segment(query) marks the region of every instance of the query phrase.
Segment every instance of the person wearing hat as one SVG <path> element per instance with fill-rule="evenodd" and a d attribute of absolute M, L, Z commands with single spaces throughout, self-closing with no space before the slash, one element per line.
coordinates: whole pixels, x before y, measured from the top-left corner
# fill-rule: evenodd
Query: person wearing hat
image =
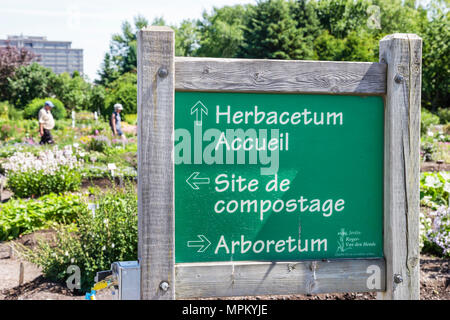
<path fill-rule="evenodd" d="M 50 101 L 46 101 L 43 108 L 39 111 L 38 117 L 39 125 L 39 131 L 41 138 L 40 144 L 52 144 L 54 143 L 53 138 L 50 131 L 54 128 L 55 124 L 55 122 L 51 112 L 51 110 L 54 106 L 54 104 Z"/>
<path fill-rule="evenodd" d="M 120 104 L 118 103 L 114 105 L 114 111 L 112 114 L 110 122 L 111 128 L 112 130 L 114 135 L 122 137 L 123 135 L 123 133 L 121 129 L 121 120 L 120 113 L 123 109 L 123 106 Z"/>

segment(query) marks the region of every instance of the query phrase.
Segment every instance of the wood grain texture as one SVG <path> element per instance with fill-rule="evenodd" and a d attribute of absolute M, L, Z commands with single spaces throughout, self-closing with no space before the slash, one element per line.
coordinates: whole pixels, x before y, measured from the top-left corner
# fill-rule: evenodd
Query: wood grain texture
<path fill-rule="evenodd" d="M 364 94 L 381 95 L 386 93 L 386 67 L 385 63 L 351 62 L 306 61 L 235 59 L 197 58 L 176 57 L 176 76 L 175 89 L 182 91 L 206 91 L 249 92 L 310 93 L 337 94 Z"/>
<path fill-rule="evenodd" d="M 286 294 L 311 294 L 341 292 L 365 292 L 385 290 L 384 284 L 385 264 L 384 259 L 342 259 L 340 260 L 321 261 L 269 262 L 241 262 L 182 264 L 176 264 L 176 282 L 177 286 L 176 299 L 210 297 Z M 380 276 L 377 283 L 373 282 L 378 275 Z M 379 273 L 374 275 L 374 270 Z"/>
<path fill-rule="evenodd" d="M 166 27 L 149 27 L 138 32 L 138 234 L 139 238 L 138 251 L 138 256 L 141 269 L 141 299 L 174 299 L 174 294 L 174 182 L 174 165 L 172 157 L 173 144 L 172 140 L 174 112 L 174 31 Z M 165 291 L 161 289 L 160 284 L 164 281 L 169 283 L 169 289 Z M 167 76 L 162 76 L 158 71 L 162 68 L 167 70 Z"/>
<path fill-rule="evenodd" d="M 422 39 L 413 34 L 395 34 L 384 37 L 380 42 L 380 61 L 387 64 L 387 89 L 385 107 L 385 187 L 384 226 L 384 252 L 386 260 L 386 291 L 379 294 L 380 299 L 419 299 L 420 292 L 419 247 L 419 185 L 420 163 L 419 153 L 420 141 L 420 103 L 421 81 L 421 61 Z M 402 281 L 394 281 L 400 277 Z"/>

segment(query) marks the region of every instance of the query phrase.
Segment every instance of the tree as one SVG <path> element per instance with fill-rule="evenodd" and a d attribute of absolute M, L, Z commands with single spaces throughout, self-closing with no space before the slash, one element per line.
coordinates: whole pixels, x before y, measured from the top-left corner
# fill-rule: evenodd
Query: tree
<path fill-rule="evenodd" d="M 103 110 L 100 110 L 102 115 L 110 116 L 113 111 L 114 104 L 118 103 L 122 104 L 123 108 L 122 114 L 137 114 L 137 74 L 130 72 L 122 75 L 118 79 L 111 83 L 110 87 L 106 89 L 106 94 L 104 108 Z"/>
<path fill-rule="evenodd" d="M 345 42 L 343 39 L 339 39 L 330 34 L 328 30 L 323 30 L 318 37 L 314 40 L 314 59 L 317 60 L 333 61 L 337 61 L 341 60 L 343 56 L 343 52 L 345 48 Z"/>
<path fill-rule="evenodd" d="M 22 66 L 18 68 L 13 77 L 8 79 L 10 92 L 11 95 L 10 100 L 17 108 L 22 109 L 31 101 L 36 98 L 44 98 L 52 95 L 52 84 L 54 83 L 56 75 L 52 71 L 51 69 L 44 67 L 35 62 L 26 66 Z"/>
<path fill-rule="evenodd" d="M 214 57 L 233 57 L 237 56 L 239 47 L 243 44 L 244 36 L 243 30 L 249 6 L 235 5 L 237 6 L 225 6 L 221 8 L 213 8 L 212 14 L 209 14 L 205 11 L 202 19 L 198 21 L 198 28 L 200 36 L 199 47 L 195 53 L 197 56 Z"/>
<path fill-rule="evenodd" d="M 89 103 L 88 110 L 92 111 L 93 112 L 97 111 L 101 114 L 102 110 L 105 110 L 105 104 L 106 92 L 105 88 L 101 85 L 94 85 L 91 90 L 89 98 Z"/>
<path fill-rule="evenodd" d="M 281 0 L 266 0 L 260 2 L 255 6 L 249 8 L 249 17 L 243 30 L 244 41 L 239 50 L 239 56 L 246 58 L 296 59 L 303 59 L 310 54 L 310 49 L 306 41 L 302 30 L 297 27 L 297 23 L 294 18 L 293 13 L 294 2 Z"/>
<path fill-rule="evenodd" d="M 430 21 L 426 21 L 422 27 L 421 35 L 423 39 L 423 52 L 422 56 L 423 60 L 422 81 L 422 105 L 434 112 L 439 108 L 449 108 L 450 100 L 449 90 L 450 86 L 450 33 L 449 12 L 445 13 L 438 9 L 436 13 L 432 16 Z"/>
<path fill-rule="evenodd" d="M 179 27 L 173 27 L 175 31 L 175 52 L 176 56 L 192 56 L 199 45 L 199 31 L 196 25 L 195 20 L 191 20 L 187 19 L 182 21 Z"/>
<path fill-rule="evenodd" d="M 303 0 L 297 0 L 294 4 L 292 8 L 292 14 L 294 19 L 297 23 L 297 28 L 301 30 L 303 34 L 303 40 L 305 43 L 304 50 L 305 50 L 303 59 L 313 59 L 315 55 L 314 54 L 314 41 L 320 34 L 322 29 L 321 29 L 318 17 L 314 6 L 311 1 Z"/>
<path fill-rule="evenodd" d="M 88 109 L 89 105 L 89 100 L 90 96 L 91 86 L 86 80 L 76 73 L 71 77 L 68 73 L 63 73 L 54 77 L 51 86 L 52 93 L 62 102 L 69 111 L 76 110 L 84 110 Z"/>
<path fill-rule="evenodd" d="M 112 82 L 117 79 L 120 75 L 120 71 L 118 66 L 111 60 L 113 60 L 110 53 L 106 53 L 100 70 L 97 72 L 101 79 L 95 80 L 95 83 L 105 86 L 107 86 Z"/>
<path fill-rule="evenodd" d="M 19 67 L 29 65 L 33 61 L 37 61 L 38 57 L 30 51 L 24 48 L 19 49 L 8 45 L 9 46 L 4 47 L 0 47 L 0 100 L 7 100 L 11 99 L 10 92 L 9 83 L 8 79 L 13 77 L 16 71 Z"/>
<path fill-rule="evenodd" d="M 100 79 L 95 82 L 106 86 L 116 80 L 121 75 L 128 72 L 136 72 L 137 68 L 137 31 L 147 26 L 149 21 L 144 17 L 139 15 L 134 18 L 134 27 L 127 21 L 123 22 L 121 33 L 113 34 L 110 46 L 109 54 L 106 52 L 101 69 L 98 73 L 100 75 Z M 165 25 L 165 20 L 161 17 L 153 20 L 152 25 Z"/>
<path fill-rule="evenodd" d="M 314 5 L 321 28 L 327 30 L 330 35 L 339 39 L 343 39 L 347 37 L 350 32 L 367 27 L 368 15 L 367 10 L 370 4 L 369 0 L 318 0 Z"/>

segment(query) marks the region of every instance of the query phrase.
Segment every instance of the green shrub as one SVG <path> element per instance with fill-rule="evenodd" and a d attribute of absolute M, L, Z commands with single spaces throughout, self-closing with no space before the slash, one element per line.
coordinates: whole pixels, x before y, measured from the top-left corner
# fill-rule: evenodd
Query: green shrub
<path fill-rule="evenodd" d="M 8 109 L 8 119 L 12 121 L 22 120 L 23 118 L 23 111 L 15 108 L 14 108 L 11 104 Z"/>
<path fill-rule="evenodd" d="M 56 245 L 41 241 L 34 250 L 24 249 L 25 256 L 34 263 L 42 267 L 43 273 L 49 280 L 63 282 L 68 278 L 66 271 L 69 265 L 77 265 L 81 272 L 81 290 L 85 292 L 91 290 L 96 272 L 110 269 L 111 262 L 118 261 L 137 260 L 137 196 L 134 186 L 129 185 L 124 189 L 111 190 L 99 195 L 98 202 L 99 207 L 95 210 L 95 217 L 90 213 L 85 213 L 79 217 L 76 230 L 72 232 L 66 227 L 59 228 L 56 239 Z"/>
<path fill-rule="evenodd" d="M 448 124 L 444 125 L 443 131 L 446 135 L 450 135 L 450 123 L 446 123 Z"/>
<path fill-rule="evenodd" d="M 8 102 L 4 101 L 6 102 L 0 102 L 0 120 L 8 120 L 9 118 L 8 114 L 10 106 Z"/>
<path fill-rule="evenodd" d="M 91 140 L 89 141 L 88 146 L 88 150 L 91 151 L 103 152 L 108 149 L 111 145 L 111 142 L 108 137 L 100 135 L 98 136 L 93 136 Z"/>
<path fill-rule="evenodd" d="M 437 114 L 440 119 L 440 123 L 442 124 L 446 124 L 450 123 L 450 109 L 448 108 L 440 108 L 437 110 Z"/>
<path fill-rule="evenodd" d="M 43 99 L 37 98 L 34 99 L 25 107 L 23 115 L 25 119 L 37 119 L 39 111 L 44 107 L 45 101 L 49 100 L 53 103 L 55 107 L 50 110 L 55 120 L 57 120 L 65 118 L 67 114 L 63 104 L 60 100 L 52 98 L 47 98 Z"/>
<path fill-rule="evenodd" d="M 37 197 L 54 192 L 57 193 L 68 191 L 75 191 L 80 189 L 82 178 L 81 174 L 78 170 L 74 170 L 67 167 L 60 167 L 59 170 L 52 175 L 47 174 L 42 171 L 16 172 L 9 174 L 7 182 L 9 187 L 16 197 L 24 198 L 29 197 Z"/>
<path fill-rule="evenodd" d="M 124 117 L 125 120 L 128 124 L 135 125 L 137 124 L 137 114 L 126 114 Z"/>
<path fill-rule="evenodd" d="M 450 173 L 446 172 L 422 172 L 420 176 L 420 191 L 421 205 L 430 207 L 434 209 L 441 205 L 449 206 L 450 180 Z"/>
<path fill-rule="evenodd" d="M 87 207 L 82 196 L 73 194 L 50 194 L 35 200 L 12 199 L 5 203 L 0 205 L 0 241 L 10 240 L 14 239 L 23 234 L 29 233 L 42 228 L 47 228 L 51 226 L 56 222 L 65 224 L 72 223 L 80 215 L 87 211 Z"/>
<path fill-rule="evenodd" d="M 426 109 L 424 108 L 422 108 L 421 113 L 421 135 L 426 134 L 431 125 L 438 125 L 440 122 L 439 117 L 435 115 Z"/>
<path fill-rule="evenodd" d="M 17 140 L 21 138 L 25 135 L 26 131 L 27 130 L 23 127 L 22 127 L 20 122 L 6 120 L 8 121 L 1 121 L 0 119 L 0 140 L 12 140 L 16 139 Z"/>

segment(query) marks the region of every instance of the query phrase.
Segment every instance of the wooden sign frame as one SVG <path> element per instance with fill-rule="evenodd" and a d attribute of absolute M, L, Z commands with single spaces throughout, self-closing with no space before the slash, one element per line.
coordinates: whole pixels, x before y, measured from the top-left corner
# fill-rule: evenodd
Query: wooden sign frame
<path fill-rule="evenodd" d="M 180 299 L 189 298 L 281 294 L 310 294 L 344 292 L 379 292 L 378 297 L 384 299 L 419 299 L 419 174 L 421 63 L 422 39 L 413 34 L 398 34 L 388 35 L 380 41 L 380 62 L 346 62 L 192 58 L 175 57 L 175 32 L 167 27 L 150 26 L 138 32 L 138 230 L 139 234 L 138 257 L 141 269 L 141 299 Z M 346 259 L 281 262 L 261 262 L 255 261 L 175 264 L 174 183 L 173 135 L 174 131 L 174 91 L 306 93 L 341 95 L 382 95 L 385 101 L 384 140 L 384 259 Z"/>

